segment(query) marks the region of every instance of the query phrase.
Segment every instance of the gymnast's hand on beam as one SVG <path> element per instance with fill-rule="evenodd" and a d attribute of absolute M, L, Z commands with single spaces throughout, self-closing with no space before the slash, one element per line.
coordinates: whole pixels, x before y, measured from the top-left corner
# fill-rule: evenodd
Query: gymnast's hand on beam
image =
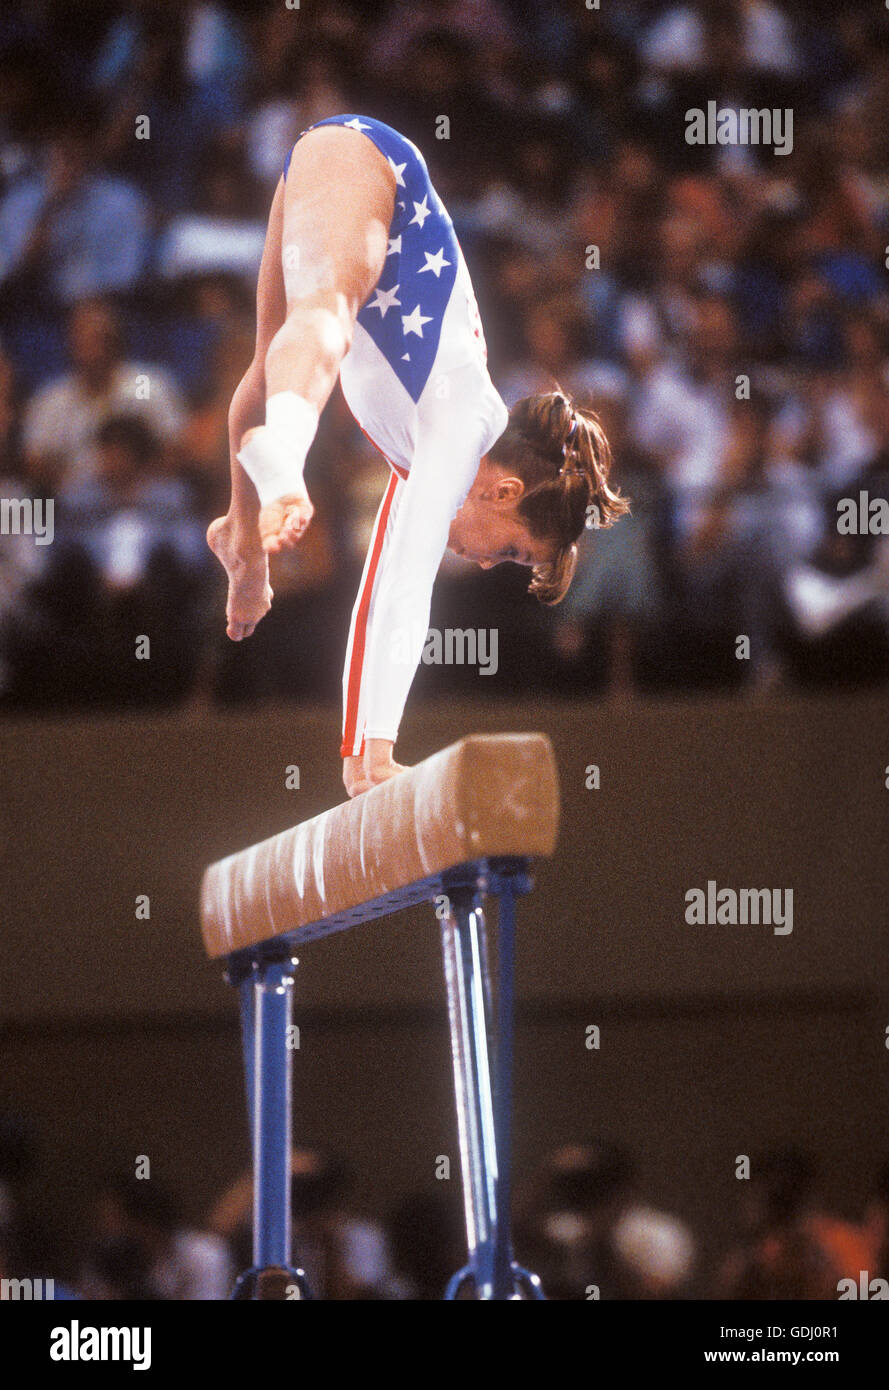
<path fill-rule="evenodd" d="M 365 745 L 364 757 L 351 756 L 344 759 L 343 780 L 349 796 L 354 797 L 406 770 L 404 766 L 394 762 L 392 755 L 394 746 L 391 740 L 377 739 L 367 739 Z"/>

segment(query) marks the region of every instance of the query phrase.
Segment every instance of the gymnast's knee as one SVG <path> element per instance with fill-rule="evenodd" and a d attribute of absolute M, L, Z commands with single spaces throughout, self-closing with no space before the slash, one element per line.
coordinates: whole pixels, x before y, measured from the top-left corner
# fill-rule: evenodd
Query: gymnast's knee
<path fill-rule="evenodd" d="M 267 350 L 265 360 L 266 375 L 274 374 L 275 368 L 296 354 L 311 356 L 315 367 L 334 377 L 351 344 L 353 333 L 353 318 L 344 295 L 331 294 L 325 302 L 296 302 L 289 307 L 285 321 L 272 338 Z"/>

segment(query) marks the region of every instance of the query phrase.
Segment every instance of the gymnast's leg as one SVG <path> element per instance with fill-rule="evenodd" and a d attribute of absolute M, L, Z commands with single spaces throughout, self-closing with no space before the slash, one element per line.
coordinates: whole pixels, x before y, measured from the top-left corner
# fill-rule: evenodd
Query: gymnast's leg
<path fill-rule="evenodd" d="M 303 465 L 321 412 L 335 384 L 341 361 L 350 346 L 355 318 L 383 271 L 394 204 L 395 177 L 383 155 L 360 132 L 341 127 L 322 127 L 307 133 L 294 148 L 286 180 L 280 182 L 273 201 L 257 290 L 257 333 L 254 357 L 234 395 L 229 414 L 232 498 L 228 514 L 210 524 L 208 542 L 229 573 L 228 634 L 234 641 L 250 635 L 271 604 L 267 555 L 296 545 L 311 518 L 312 507 L 303 479 Z"/>

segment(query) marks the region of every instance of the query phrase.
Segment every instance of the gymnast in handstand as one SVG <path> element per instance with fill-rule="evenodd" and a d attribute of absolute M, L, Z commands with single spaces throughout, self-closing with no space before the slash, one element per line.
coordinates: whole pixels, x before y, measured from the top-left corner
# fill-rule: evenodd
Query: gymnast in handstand
<path fill-rule="evenodd" d="M 252 361 L 234 394 L 229 414 L 232 494 L 228 515 L 211 523 L 207 540 L 228 574 L 227 634 L 234 641 L 249 637 L 272 603 L 267 556 L 297 545 L 314 511 L 303 478 L 306 455 L 338 375 L 352 415 L 391 466 L 351 619 L 344 674 L 343 781 L 351 797 L 403 770 L 392 755 L 406 698 L 425 645 L 434 579 L 446 547 L 486 569 L 506 559 L 532 568 L 531 592 L 550 605 L 565 596 L 576 566 L 578 538 L 587 524 L 606 528 L 628 509 L 628 502 L 609 485 L 610 449 L 596 417 L 559 391 L 527 397 L 508 412 L 487 371 L 485 341 L 470 277 L 450 217 L 431 183 L 424 159 L 413 142 L 371 117 L 346 115 L 324 120 L 304 132 L 292 149 L 274 197 L 258 282 L 256 347 Z"/>

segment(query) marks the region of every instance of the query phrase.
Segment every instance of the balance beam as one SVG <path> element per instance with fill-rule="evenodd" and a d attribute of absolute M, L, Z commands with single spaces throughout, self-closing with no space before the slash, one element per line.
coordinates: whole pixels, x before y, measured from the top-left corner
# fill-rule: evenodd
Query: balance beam
<path fill-rule="evenodd" d="M 201 893 L 201 916 L 204 944 L 213 959 L 290 934 L 300 942 L 340 930 L 435 895 L 426 889 L 438 875 L 461 864 L 497 856 L 548 856 L 554 852 L 558 826 L 558 784 L 553 749 L 545 735 L 470 735 L 362 795 L 209 866 L 204 875 Z"/>
<path fill-rule="evenodd" d="M 558 783 L 553 749 L 545 735 L 471 735 L 358 797 L 210 866 L 203 875 L 200 906 L 203 941 L 211 959 L 224 958 L 227 978 L 240 991 L 246 1089 L 253 1150 L 254 1186 L 253 1267 L 238 1279 L 233 1298 L 312 1297 L 304 1272 L 291 1263 L 290 1184 L 293 985 L 297 945 L 424 900 L 438 900 L 448 1007 L 469 1260 L 450 1282 L 445 1298 L 507 1299 L 544 1297 L 538 1279 L 513 1261 L 509 1229 L 509 1182 L 515 898 L 531 889 L 530 858 L 554 853 L 559 817 Z M 494 1026 L 483 902 L 486 893 L 499 900 L 497 1021 Z M 496 1061 L 493 1079 L 489 1054 L 496 1033 Z"/>

